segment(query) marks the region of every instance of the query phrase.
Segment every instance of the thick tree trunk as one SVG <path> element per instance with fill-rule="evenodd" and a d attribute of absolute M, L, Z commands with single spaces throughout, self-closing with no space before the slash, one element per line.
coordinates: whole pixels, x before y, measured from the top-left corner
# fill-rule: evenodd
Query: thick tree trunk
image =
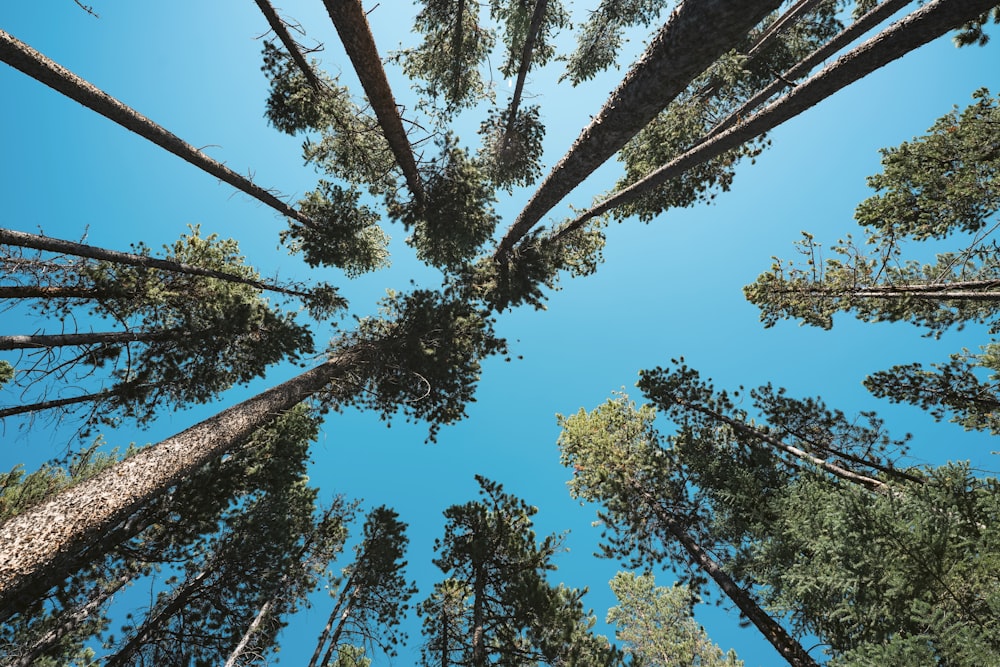
<path fill-rule="evenodd" d="M 268 0 L 254 0 L 267 20 L 269 25 L 282 43 L 288 53 L 314 90 L 321 94 L 328 92 L 311 67 L 300 50 L 299 46 L 288 31 L 286 23 L 282 20 Z"/>
<path fill-rule="evenodd" d="M 158 331 L 91 332 L 85 333 L 61 334 L 15 335 L 0 336 L 0 350 L 32 349 L 51 348 L 68 346 L 121 344 L 135 342 L 158 342 L 176 338 L 191 337 L 191 333 L 180 330 L 160 330 Z"/>
<path fill-rule="evenodd" d="M 283 215 L 296 220 L 309 227 L 317 227 L 309 217 L 297 211 L 268 191 L 201 152 L 193 146 L 43 55 L 4 31 L 0 29 L 0 60 L 144 138 L 271 207 Z"/>
<path fill-rule="evenodd" d="M 67 298 L 94 299 L 104 295 L 100 291 L 92 288 L 76 286 L 62 286 L 56 285 L 52 286 L 36 285 L 16 285 L 12 286 L 0 286 L 0 299 L 34 299 Z"/>
<path fill-rule="evenodd" d="M 360 0 L 324 0 L 325 6 L 360 80 L 398 165 L 402 171 L 409 190 L 417 202 L 423 201 L 423 189 L 415 159 L 376 46 Z"/>
<path fill-rule="evenodd" d="M 668 531 L 681 545 L 688 554 L 692 562 L 711 578 L 739 609 L 743 615 L 753 623 L 788 663 L 794 667 L 818 667 L 817 663 L 787 631 L 759 606 L 756 601 L 731 578 L 725 571 L 687 532 L 676 520 L 652 498 L 647 496 L 647 502 L 651 503 L 658 517 Z"/>
<path fill-rule="evenodd" d="M 0 524 L 0 614 L 9 607 L 15 607 L 21 591 L 29 589 L 37 578 L 63 570 L 90 541 L 106 533 L 140 507 L 163 493 L 199 468 L 245 440 L 254 432 L 293 406 L 341 378 L 353 365 L 353 357 L 346 353 L 251 398 L 124 460 L 102 473 L 60 493 L 54 498 Z"/>
<path fill-rule="evenodd" d="M 936 0 L 925 5 L 876 36 L 843 56 L 780 99 L 749 119 L 699 145 L 587 211 L 559 231 L 557 236 L 562 236 L 581 226 L 588 220 L 636 199 L 645 193 L 692 168 L 724 153 L 768 131 L 817 104 L 841 89 L 981 14 L 996 4 L 996 0 Z"/>
<path fill-rule="evenodd" d="M 0 228 L 0 244 L 33 249 L 145 268 L 157 269 L 177 273 L 209 277 L 229 282 L 248 285 L 262 290 L 300 297 L 309 296 L 308 292 L 287 288 L 275 284 L 184 263 L 161 259 L 139 254 L 114 251 L 84 244 L 7 229 Z"/>
<path fill-rule="evenodd" d="M 501 241 L 494 256 L 498 260 L 507 256 L 514 246 L 544 215 L 602 164 L 617 152 L 661 111 L 700 74 L 769 13 L 781 4 L 780 0 L 703 0 L 699 2 L 682 2 L 598 114 L 542 183 Z"/>

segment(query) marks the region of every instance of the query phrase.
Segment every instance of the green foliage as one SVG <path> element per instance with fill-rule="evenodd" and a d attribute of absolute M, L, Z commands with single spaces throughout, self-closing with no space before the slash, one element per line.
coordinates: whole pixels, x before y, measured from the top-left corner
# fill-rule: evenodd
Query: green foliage
<path fill-rule="evenodd" d="M 960 113 L 955 109 L 937 120 L 926 135 L 882 151 L 882 173 L 869 177 L 868 184 L 878 193 L 859 205 L 855 216 L 859 224 L 878 230 L 887 237 L 911 237 L 916 240 L 943 237 L 955 231 L 975 232 L 988 226 L 1000 207 L 1000 153 L 995 140 L 1000 124 L 1000 111 L 997 98 L 992 98 L 984 87 L 973 94 L 975 102 Z"/>
<path fill-rule="evenodd" d="M 874 395 L 898 403 L 909 403 L 927 410 L 934 419 L 941 420 L 951 415 L 951 421 L 962 426 L 967 430 L 987 430 L 994 434 L 1000 433 L 1000 389 L 997 384 L 1000 379 L 1000 345 L 993 343 L 982 348 L 982 354 L 972 354 L 967 350 L 951 355 L 949 363 L 932 363 L 929 369 L 919 363 L 900 365 L 874 373 L 865 380 L 864 384 Z M 983 377 L 986 370 L 995 371 L 987 377 Z"/>
<path fill-rule="evenodd" d="M 424 196 L 422 200 L 391 204 L 389 213 L 414 232 L 406 241 L 416 249 L 418 258 L 445 271 L 456 271 L 471 259 L 485 242 L 489 240 L 499 220 L 492 206 L 495 196 L 482 169 L 466 150 L 457 146 L 452 138 L 445 137 L 441 157 L 430 166 L 424 180 Z"/>
<path fill-rule="evenodd" d="M 621 46 L 625 29 L 634 25 L 650 26 L 657 18 L 666 4 L 663 0 L 602 0 L 597 9 L 591 12 L 578 35 L 576 49 L 567 59 L 567 71 L 561 78 L 568 78 L 574 86 L 592 78 L 602 71 L 615 64 L 618 52 Z"/>
<path fill-rule="evenodd" d="M 618 572 L 609 584 L 619 603 L 608 610 L 607 622 L 616 625 L 616 638 L 623 644 L 625 653 L 632 656 L 635 664 L 648 665 L 699 665 L 703 667 L 743 667 L 743 662 L 737 659 L 735 652 L 731 650 L 726 654 L 710 640 L 703 628 L 697 624 L 692 615 L 692 607 L 698 600 L 685 585 L 676 585 L 670 588 L 656 586 L 652 573 L 637 574 L 630 572 Z"/>
<path fill-rule="evenodd" d="M 503 44 L 507 47 L 507 57 L 499 69 L 503 76 L 509 79 L 516 76 L 521 65 L 521 60 L 525 43 L 529 36 L 530 26 L 537 2 L 527 2 L 520 0 L 490 0 L 490 16 L 504 26 Z M 555 48 L 552 42 L 558 30 L 568 27 L 570 23 L 569 15 L 559 0 L 546 0 L 545 12 L 538 30 L 535 34 L 530 63 L 531 67 L 543 67 L 555 54 Z"/>
<path fill-rule="evenodd" d="M 506 354 L 506 342 L 494 335 L 492 319 L 471 304 L 429 290 L 418 290 L 403 296 L 390 291 L 383 302 L 381 317 L 362 319 L 356 332 L 342 336 L 334 344 L 332 352 L 350 354 L 357 362 L 351 385 L 351 395 L 342 398 L 342 405 L 352 404 L 376 410 L 386 419 L 396 412 L 403 412 L 408 419 L 422 419 L 429 422 L 429 438 L 432 442 L 442 426 L 457 421 L 465 416 L 465 406 L 472 400 L 479 377 L 481 360 L 493 354 Z"/>
<path fill-rule="evenodd" d="M 563 270 L 573 277 L 593 274 L 602 259 L 601 251 L 604 245 L 603 220 L 595 219 L 585 226 L 566 233 L 559 232 L 545 233 L 540 230 L 529 232 L 507 257 L 498 262 L 490 258 L 480 260 L 463 274 L 461 284 L 471 297 L 483 302 L 493 311 L 498 312 L 527 303 L 538 309 L 544 309 L 545 295 L 542 288 L 558 289 L 558 275 Z"/>
<path fill-rule="evenodd" d="M 316 190 L 308 192 L 305 198 L 299 202 L 299 210 L 317 223 L 317 227 L 307 226 L 297 221 L 290 221 L 290 228 L 281 233 L 281 239 L 294 252 L 302 252 L 306 261 L 311 267 L 332 266 L 343 269 L 350 278 L 388 266 L 389 262 L 388 244 L 389 238 L 380 227 L 378 213 L 364 205 L 359 205 L 360 193 L 356 188 L 345 189 L 321 179 Z"/>
<path fill-rule="evenodd" d="M 539 106 L 533 105 L 523 109 L 517 109 L 513 123 L 510 118 L 512 110 L 509 106 L 502 111 L 491 109 L 487 118 L 481 125 L 479 131 L 484 144 L 479 156 L 494 186 L 511 192 L 514 186 L 529 186 L 541 175 L 540 160 L 543 148 L 542 143 L 545 131 L 539 117 Z"/>
<path fill-rule="evenodd" d="M 958 31 L 954 38 L 956 45 L 961 46 L 975 45 L 984 46 L 989 40 L 989 36 L 984 32 L 983 27 L 991 21 L 995 24 L 1000 23 L 1000 6 L 996 6 L 981 15 L 975 20 L 965 23 Z"/>
<path fill-rule="evenodd" d="M 545 573 L 556 568 L 550 561 L 560 548 L 561 541 L 555 534 L 536 541 L 532 519 L 538 510 L 504 491 L 501 485 L 477 475 L 482 499 L 446 509 L 445 536 L 434 543 L 438 557 L 434 562 L 448 578 L 436 586 L 431 596 L 420 606 L 427 642 L 422 653 L 423 665 L 450 663 L 479 666 L 540 661 L 547 664 L 605 665 L 615 656 L 605 640 L 591 636 L 593 618 L 584 613 L 580 599 L 582 592 L 548 584 Z"/>
<path fill-rule="evenodd" d="M 424 38 L 419 46 L 394 54 L 395 59 L 402 64 L 404 74 L 411 80 L 421 80 L 426 82 L 416 90 L 433 99 L 443 99 L 447 113 L 451 114 L 463 108 L 472 106 L 490 94 L 479 69 L 495 43 L 495 37 L 492 31 L 479 24 L 480 3 L 467 0 L 421 0 L 422 7 L 415 20 L 414 32 Z"/>
<path fill-rule="evenodd" d="M 330 117 L 344 114 L 350 104 L 348 91 L 328 76 L 322 75 L 323 88 L 319 90 L 313 87 L 289 55 L 270 41 L 264 41 L 262 70 L 270 83 L 270 90 L 266 105 L 265 116 L 272 126 L 287 134 L 294 135 L 304 131 L 321 129 Z"/>
<path fill-rule="evenodd" d="M 15 375 L 15 369 L 8 361 L 0 360 L 0 389 L 6 384 L 14 379 Z"/>

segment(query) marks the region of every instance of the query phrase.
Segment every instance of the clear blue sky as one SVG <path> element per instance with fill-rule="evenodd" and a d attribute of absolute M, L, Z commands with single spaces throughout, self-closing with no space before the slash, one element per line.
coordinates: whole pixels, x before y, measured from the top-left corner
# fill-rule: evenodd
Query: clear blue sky
<path fill-rule="evenodd" d="M 597 544 L 594 510 L 569 499 L 555 444 L 558 431 L 554 415 L 594 407 L 621 386 L 631 390 L 638 371 L 682 356 L 721 386 L 776 383 L 795 395 L 818 395 L 847 412 L 877 408 L 895 433 L 915 432 L 915 455 L 927 463 L 966 458 L 982 468 L 997 469 L 996 444 L 950 425 L 934 425 L 923 413 L 873 400 L 859 384 L 868 373 L 898 363 L 941 360 L 950 352 L 986 343 L 985 331 L 973 327 L 932 341 L 907 325 L 864 325 L 843 317 L 829 333 L 786 323 L 765 331 L 739 289 L 770 265 L 770 255 L 788 256 L 802 228 L 828 243 L 856 229 L 852 216 L 856 203 L 868 195 L 864 178 L 878 170 L 878 149 L 918 135 L 954 104 L 964 106 L 978 86 L 1000 89 L 1000 42 L 958 50 L 945 38 L 872 75 L 773 132 L 773 147 L 739 171 L 731 192 L 719 196 L 715 205 L 667 213 L 649 226 L 631 222 L 609 228 L 605 263 L 594 276 L 565 283 L 543 311 L 523 310 L 502 315 L 499 330 L 522 361 L 489 360 L 468 420 L 443 431 L 437 445 L 423 445 L 426 427 L 396 422 L 389 430 L 372 415 L 353 412 L 330 417 L 314 450 L 312 478 L 326 497 L 337 492 L 363 499 L 368 507 L 389 503 L 410 525 L 410 576 L 418 579 L 421 600 L 440 577 L 430 561 L 446 507 L 475 497 L 474 473 L 484 474 L 539 508 L 538 533 L 571 531 L 554 577 L 572 586 L 590 586 L 587 601 L 601 620 L 612 601 L 606 585 L 618 565 L 590 557 Z M 3 226 L 61 237 L 121 250 L 142 239 L 153 248 L 176 239 L 190 223 L 239 240 L 243 251 L 264 275 L 321 277 L 341 286 L 357 315 L 370 314 L 386 288 L 406 289 L 410 278 L 433 287 L 437 274 L 418 266 L 400 228 L 392 228 L 394 267 L 349 283 L 336 271 L 309 273 L 300 259 L 277 247 L 283 221 L 271 210 L 5 65 L 0 67 Z M 266 88 L 258 54 L 266 23 L 252 2 L 113 3 L 91 0 L 101 19 L 90 17 L 70 1 L 5 0 L 0 6 L 0 27 L 260 184 L 295 198 L 313 187 L 318 176 L 301 162 L 299 142 L 268 127 L 262 116 Z M 555 85 L 559 66 L 527 83 L 548 127 L 545 160 L 550 165 L 561 156 L 624 72 L 613 72 L 578 89 Z M 325 42 L 324 66 L 359 91 L 321 2 L 288 1 L 279 8 L 306 28 L 309 38 Z M 734 647 L 749 666 L 774 664 L 778 655 L 753 632 L 738 629 L 735 616 L 707 607 L 699 616 L 722 648 Z M 0 470 L 24 462 L 31 468 L 60 452 L 66 441 L 55 428 L 25 432 L 8 425 L 0 453 Z M 411 4 L 387 0 L 365 4 L 382 54 L 411 39 Z M 329 610 L 318 597 L 316 607 L 298 615 L 283 636 L 282 664 L 305 662 Z M 163 416 L 149 432 L 127 429 L 105 434 L 111 445 L 157 441 L 210 414 L 201 409 Z M 610 188 L 617 172 L 614 162 L 590 179 L 553 214 L 556 220 Z M 46 325 L 29 317 L 5 317 L 0 334 L 31 333 Z M 224 396 L 223 407 L 294 372 L 278 368 L 264 380 Z M 497 204 L 507 225 L 527 199 L 520 190 Z M 397 73 L 390 72 L 400 103 L 412 104 L 411 95 Z M 475 118 L 468 118 L 466 137 L 474 145 Z M 403 652 L 394 664 L 410 665 L 416 655 Z M 410 645 L 419 646 L 419 624 L 412 624 Z M 633 54 L 642 47 L 642 34 L 628 44 Z M 498 95 L 508 95 L 507 82 L 497 79 Z M 578 13 L 595 3 L 567 3 Z M 658 582 L 668 586 L 672 575 L 661 572 Z"/>

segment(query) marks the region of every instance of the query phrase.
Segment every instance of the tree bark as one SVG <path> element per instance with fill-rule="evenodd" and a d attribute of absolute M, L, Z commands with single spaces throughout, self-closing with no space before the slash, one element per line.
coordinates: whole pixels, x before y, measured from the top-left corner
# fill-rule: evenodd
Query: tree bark
<path fill-rule="evenodd" d="M 306 60 L 297 43 L 292 37 L 287 28 L 286 23 L 282 20 L 268 0 L 254 0 L 267 20 L 269 25 L 281 42 L 292 59 L 296 64 L 309 83 L 317 93 L 322 94 L 328 92 L 312 68 Z"/>
<path fill-rule="evenodd" d="M 309 296 L 308 292 L 288 288 L 272 283 L 257 280 L 233 274 L 179 262 L 151 257 L 146 255 L 109 250 L 80 243 L 12 230 L 0 228 L 0 244 L 27 248 L 139 267 L 157 269 L 177 273 L 209 277 L 229 282 L 248 285 L 262 290 L 300 297 Z"/>
<path fill-rule="evenodd" d="M 179 330 L 100 332 L 61 334 L 16 335 L 0 336 L 0 350 L 33 349 L 88 345 L 109 344 L 121 344 L 135 342 L 156 342 L 168 340 L 175 338 L 190 337 L 191 333 Z"/>
<path fill-rule="evenodd" d="M 309 662 L 307 667 L 325 666 L 328 655 L 322 661 L 318 662 L 324 647 L 330 639 L 330 636 L 337 617 L 341 615 L 340 611 L 347 598 L 352 587 L 353 572 L 344 583 L 341 592 L 338 596 L 333 609 L 323 630 L 318 641 L 317 646 Z M 338 627 L 338 636 L 340 631 Z"/>
<path fill-rule="evenodd" d="M 119 394 L 126 388 L 122 386 L 115 389 L 72 397 L 43 401 L 0 409 L 0 420 L 8 417 L 36 412 L 89 402 L 96 402 Z"/>
<path fill-rule="evenodd" d="M 93 299 L 103 295 L 96 289 L 78 286 L 64 286 L 56 285 L 52 286 L 36 285 L 16 285 L 12 286 L 0 286 L 0 299 L 35 299 L 68 298 Z"/>
<path fill-rule="evenodd" d="M 359 78 L 388 143 L 403 174 L 411 194 L 418 203 L 423 201 L 423 188 L 415 159 L 372 34 L 360 0 L 324 0 L 325 6 Z"/>
<path fill-rule="evenodd" d="M 703 0 L 699 2 L 683 2 L 673 12 L 671 17 L 598 114 L 549 174 L 504 236 L 493 257 L 498 260 L 506 258 L 515 244 L 554 206 L 641 130 L 700 74 L 770 12 L 781 4 L 780 0 Z"/>
<path fill-rule="evenodd" d="M 255 431 L 298 403 L 335 382 L 353 367 L 353 355 L 345 353 L 255 396 L 126 459 L 105 471 L 0 524 L 0 611 L 16 605 L 20 592 L 31 588 L 33 580 L 63 570 L 91 540 L 108 531 L 138 508 L 162 494 L 199 468 L 246 439 Z"/>
<path fill-rule="evenodd" d="M 640 491 L 652 506 L 657 516 L 667 530 L 681 545 L 688 554 L 692 562 L 712 578 L 719 587 L 733 602 L 740 610 L 742 614 L 752 622 L 786 661 L 794 667 L 818 667 L 817 663 L 787 631 L 759 606 L 749 593 L 739 586 L 725 571 L 687 532 L 668 511 L 656 503 L 655 499 Z"/>
<path fill-rule="evenodd" d="M 640 180 L 603 201 L 560 229 L 557 238 L 581 226 L 588 220 L 636 199 L 653 188 L 768 131 L 817 104 L 837 91 L 981 14 L 995 5 L 996 0 L 935 0 L 916 10 L 881 33 L 846 54 L 780 99 L 749 119 L 702 143 Z"/>
<path fill-rule="evenodd" d="M 0 29 L 0 60 L 157 145 L 269 206 L 282 214 L 312 228 L 318 226 L 311 219 L 293 208 L 270 192 L 218 162 L 131 108 L 56 63 L 4 31 Z"/>

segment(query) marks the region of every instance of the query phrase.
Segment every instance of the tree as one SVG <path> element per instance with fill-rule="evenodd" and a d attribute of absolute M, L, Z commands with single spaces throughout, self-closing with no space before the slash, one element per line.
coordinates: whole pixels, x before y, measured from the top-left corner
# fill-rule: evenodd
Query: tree
<path fill-rule="evenodd" d="M 691 614 L 691 607 L 697 601 L 685 585 L 676 585 L 670 588 L 656 586 L 652 573 L 618 572 L 609 583 L 619 603 L 608 611 L 607 621 L 616 625 L 616 638 L 625 645 L 625 650 L 637 663 L 655 667 L 684 664 L 696 664 L 705 667 L 742 667 L 743 662 L 737 659 L 734 651 L 730 650 L 726 655 L 708 637 L 703 628 L 696 623 Z"/>
<path fill-rule="evenodd" d="M 364 522 L 362 542 L 355 547 L 355 560 L 343 569 L 344 578 L 336 592 L 330 591 L 335 600 L 329 619 L 320 636 L 308 667 L 329 665 L 341 660 L 341 652 L 346 649 L 351 656 L 357 646 L 376 645 L 389 656 L 395 655 L 395 646 L 407 637 L 397 627 L 408 608 L 408 601 L 417 590 L 405 577 L 406 560 L 403 560 L 408 539 L 405 534 L 406 525 L 398 520 L 398 514 L 384 505 L 371 511 Z M 351 639 L 355 644 L 345 644 L 345 639 Z"/>
<path fill-rule="evenodd" d="M 177 407 L 209 401 L 227 388 L 263 375 L 267 367 L 282 360 L 296 361 L 313 350 L 311 333 L 290 314 L 274 308 L 260 295 L 258 274 L 244 263 L 235 241 L 201 236 L 197 228 L 167 249 L 167 265 L 196 266 L 240 280 L 150 268 L 137 260 L 128 264 L 105 260 L 58 263 L 19 255 L 6 262 L 13 270 L 5 279 L 32 283 L 40 291 L 25 301 L 41 315 L 58 319 L 62 328 L 73 322 L 120 327 L 113 331 L 86 331 L 20 336 L 0 336 L 1 350 L 22 350 L 16 385 L 30 392 L 22 396 L 22 404 L 3 410 L 0 415 L 9 416 L 58 407 L 66 408 L 91 403 L 88 422 L 110 422 L 112 416 L 133 417 L 140 425 L 149 422 L 162 405 Z M 102 377 L 93 391 L 49 399 L 50 385 Z M 30 391 L 41 386 L 41 395 L 35 398 Z M 57 348 L 73 347 L 67 355 Z"/>
<path fill-rule="evenodd" d="M 538 510 L 504 491 L 501 485 L 477 475 L 483 500 L 450 507 L 444 512 L 447 519 L 444 537 L 435 542 L 436 564 L 447 577 L 420 606 L 427 642 L 422 653 L 425 665 L 469 664 L 478 667 L 496 663 L 509 664 L 538 661 L 544 664 L 560 664 L 563 659 L 574 664 L 603 664 L 614 656 L 606 642 L 589 634 L 593 621 L 583 611 L 579 599 L 582 592 L 546 583 L 545 573 L 556 568 L 550 561 L 559 549 L 559 538 L 552 534 L 536 542 L 531 518 Z M 598 662 L 571 662 L 585 657 Z"/>

